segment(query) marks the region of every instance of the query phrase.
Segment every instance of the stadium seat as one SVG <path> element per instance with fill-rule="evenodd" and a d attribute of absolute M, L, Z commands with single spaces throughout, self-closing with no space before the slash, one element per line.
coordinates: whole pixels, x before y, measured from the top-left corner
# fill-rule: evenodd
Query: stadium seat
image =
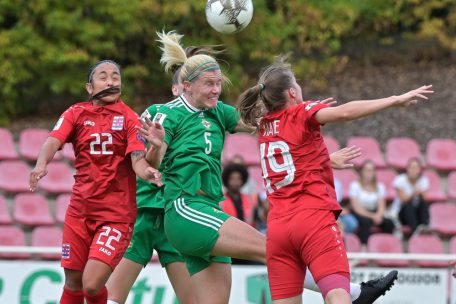
<path fill-rule="evenodd" d="M 329 153 L 331 154 L 332 153 L 340 149 L 340 145 L 338 141 L 333 137 L 331 136 L 323 136 L 324 140 L 325 143 Z"/>
<path fill-rule="evenodd" d="M 413 235 L 409 240 L 408 252 L 411 253 L 436 254 L 444 254 L 444 249 L 443 244 L 441 240 L 438 236 L 432 235 Z M 416 265 L 420 267 L 445 267 L 449 264 L 447 262 L 437 261 L 416 261 Z"/>
<path fill-rule="evenodd" d="M 357 181 L 358 179 L 358 175 L 354 170 L 348 169 L 344 169 L 346 170 L 334 170 L 334 174 L 336 178 L 340 181 L 342 185 L 343 199 L 345 200 L 349 198 L 349 191 L 350 185 L 353 181 Z"/>
<path fill-rule="evenodd" d="M 361 252 L 361 243 L 357 235 L 352 233 L 344 233 L 344 239 L 345 247 L 347 252 Z"/>
<path fill-rule="evenodd" d="M 456 171 L 452 171 L 448 176 L 447 182 L 448 196 L 449 199 L 454 200 L 456 201 Z"/>
<path fill-rule="evenodd" d="M 30 169 L 28 165 L 24 162 L 19 160 L 6 160 L 0 162 L 0 189 L 7 192 L 29 192 L 29 179 Z"/>
<path fill-rule="evenodd" d="M 378 169 L 377 172 L 377 181 L 385 185 L 386 191 L 386 200 L 391 201 L 395 198 L 396 194 L 393 186 L 392 183 L 397 174 L 394 170 L 390 169 Z"/>
<path fill-rule="evenodd" d="M 456 204 L 448 203 L 436 203 L 431 205 L 429 210 L 430 214 L 430 227 L 445 236 L 449 236 L 456 235 Z"/>
<path fill-rule="evenodd" d="M 53 226 L 40 226 L 33 229 L 31 237 L 31 242 L 32 246 L 37 247 L 61 247 L 62 241 L 62 235 L 63 233 L 61 228 Z M 41 253 L 36 255 L 43 259 L 60 259 L 62 253 Z"/>
<path fill-rule="evenodd" d="M 426 156 L 427 164 L 431 167 L 436 169 L 445 171 L 450 170 L 456 170 L 456 141 L 449 139 L 433 139 L 428 142 L 426 150 Z"/>
<path fill-rule="evenodd" d="M 10 226 L 0 226 L 0 246 L 26 246 L 26 242 L 24 232 L 18 227 L 12 225 Z M 30 258 L 32 254 L 26 253 L 0 253 L 0 258 L 19 259 Z"/>
<path fill-rule="evenodd" d="M 454 236 L 450 239 L 449 246 L 449 252 L 452 254 L 456 254 L 456 236 Z"/>
<path fill-rule="evenodd" d="M 7 202 L 4 196 L 0 195 L 0 225 L 9 224 L 13 223 L 12 222 L 12 219 L 9 212 Z"/>
<path fill-rule="evenodd" d="M 222 154 L 222 160 L 224 164 L 228 163 L 234 156 L 238 155 L 242 156 L 247 166 L 254 165 L 259 165 L 260 161 L 258 141 L 256 137 L 252 135 L 244 133 L 238 133 L 234 134 L 227 135 L 224 146 Z"/>
<path fill-rule="evenodd" d="M 386 161 L 389 166 L 400 170 L 405 169 L 408 162 L 411 158 L 416 158 L 421 159 L 420 148 L 418 144 L 414 139 L 405 137 L 399 137 L 395 138 L 391 138 L 387 141 L 386 146 L 386 156 L 385 154 Z"/>
<path fill-rule="evenodd" d="M 31 161 L 35 161 L 37 158 L 41 147 L 49 135 L 49 131 L 45 129 L 35 128 L 28 128 L 21 131 L 19 139 L 19 151 L 22 156 L 27 160 Z M 61 158 L 59 151 L 54 157 L 54 160 L 60 160 Z"/>
<path fill-rule="evenodd" d="M 379 143 L 375 138 L 371 137 L 355 137 L 357 136 L 349 138 L 347 142 L 347 147 L 356 146 L 360 148 L 362 153 L 361 156 L 354 159 L 352 161 L 353 164 L 358 167 L 362 165 L 366 160 L 370 160 L 374 163 L 376 167 L 382 168 L 386 166 L 385 162 L 383 158 Z"/>
<path fill-rule="evenodd" d="M 0 128 L 0 140 L 1 144 L 0 155 L 0 160 L 9 160 L 18 159 L 18 154 L 15 147 L 13 137 L 11 133 L 8 129 L 2 128 Z"/>
<path fill-rule="evenodd" d="M 425 176 L 429 179 L 429 188 L 427 192 L 426 193 L 426 200 L 431 203 L 436 202 L 446 201 L 448 199 L 444 191 L 443 193 L 441 181 L 439 175 L 435 172 L 431 170 L 427 170 L 422 174 Z"/>
<path fill-rule="evenodd" d="M 25 226 L 51 225 L 55 223 L 54 219 L 51 217 L 49 205 L 45 197 L 40 194 L 32 193 L 19 194 L 14 198 L 13 213 L 13 217 L 16 221 Z"/>
<path fill-rule="evenodd" d="M 55 217 L 58 223 L 64 223 L 64 222 L 66 211 L 70 202 L 71 195 L 69 194 L 62 194 L 57 197 L 56 202 Z"/>
<path fill-rule="evenodd" d="M 402 241 L 398 238 L 391 234 L 381 233 L 377 233 L 379 234 L 374 234 L 369 237 L 367 246 L 368 252 L 375 253 L 404 253 L 402 245 Z M 375 260 L 374 263 L 380 266 L 387 267 L 404 267 L 408 266 L 409 262 L 405 260 L 393 260 L 384 259 L 380 260 Z"/>
<path fill-rule="evenodd" d="M 38 185 L 41 189 L 50 193 L 67 193 L 71 192 L 74 183 L 73 170 L 67 163 L 63 162 L 51 162 L 47 168 L 48 172 L 46 176 L 41 179 Z"/>
<path fill-rule="evenodd" d="M 257 192 L 266 191 L 264 185 L 264 183 L 262 175 L 262 170 L 261 166 L 249 166 L 248 169 L 249 175 L 250 177 L 254 182 L 256 186 Z"/>
<path fill-rule="evenodd" d="M 71 143 L 67 143 L 63 146 L 62 153 L 63 157 L 68 160 L 72 162 L 76 161 L 75 160 L 75 156 L 73 146 Z"/>

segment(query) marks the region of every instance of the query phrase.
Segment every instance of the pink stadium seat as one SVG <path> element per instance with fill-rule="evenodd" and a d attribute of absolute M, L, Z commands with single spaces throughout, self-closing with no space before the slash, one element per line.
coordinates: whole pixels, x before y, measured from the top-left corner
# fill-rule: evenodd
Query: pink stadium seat
<path fill-rule="evenodd" d="M 356 234 L 350 233 L 344 233 L 344 238 L 346 251 L 349 252 L 361 252 L 361 243 L 359 239 Z"/>
<path fill-rule="evenodd" d="M 391 138 L 387 141 L 386 146 L 386 153 L 385 157 L 388 165 L 397 169 L 405 169 L 408 162 L 411 158 L 416 158 L 421 159 L 420 148 L 418 144 L 414 139 L 405 137 L 398 137 L 396 138 Z"/>
<path fill-rule="evenodd" d="M 449 139 L 433 139 L 428 142 L 426 150 L 426 157 L 428 165 L 438 170 L 456 170 L 456 141 Z"/>
<path fill-rule="evenodd" d="M 247 166 L 254 165 L 259 165 L 260 161 L 258 141 L 256 137 L 252 135 L 243 133 L 237 133 L 233 134 L 227 135 L 222 155 L 222 160 L 225 164 L 229 162 L 234 156 L 239 155 L 243 157 Z"/>
<path fill-rule="evenodd" d="M 49 131 L 45 129 L 35 128 L 28 128 L 21 131 L 19 141 L 19 151 L 22 156 L 26 159 L 34 162 L 37 158 L 42 145 L 45 141 L 49 135 Z M 55 156 L 53 160 L 60 160 L 61 158 L 59 151 Z"/>
<path fill-rule="evenodd" d="M 339 143 L 334 137 L 330 136 L 324 136 L 324 141 L 328 150 L 328 151 L 330 154 L 340 149 L 340 145 Z"/>
<path fill-rule="evenodd" d="M 50 213 L 50 209 L 47 201 L 43 195 L 39 194 L 31 193 L 25 194 L 17 194 L 14 200 L 13 211 L 13 216 L 16 221 L 25 226 L 49 225 L 53 225 L 55 222 Z"/>
<path fill-rule="evenodd" d="M 378 234 L 374 234 L 369 237 L 367 246 L 368 252 L 375 253 L 404 253 L 401 240 L 391 234 L 379 233 Z M 408 266 L 409 262 L 402 260 L 391 260 L 386 259 L 382 260 L 378 260 L 374 261 L 377 265 L 387 267 L 404 267 Z"/>
<path fill-rule="evenodd" d="M 34 228 L 31 238 L 32 246 L 37 247 L 61 247 L 62 241 L 62 232 L 61 228 L 53 226 L 41 226 Z M 42 253 L 37 255 L 43 259 L 60 259 L 61 255 L 59 252 L 54 254 L 50 253 Z"/>
<path fill-rule="evenodd" d="M 386 191 L 386 199 L 390 201 L 394 199 L 396 194 L 393 186 L 392 183 L 397 174 L 394 170 L 390 169 L 378 169 L 377 172 L 377 181 L 385 185 Z"/>
<path fill-rule="evenodd" d="M 249 166 L 248 169 L 249 175 L 251 179 L 255 182 L 256 188 L 258 192 L 265 191 L 265 189 L 262 175 L 262 171 L 261 166 Z"/>
<path fill-rule="evenodd" d="M 377 167 L 385 167 L 385 162 L 383 158 L 379 143 L 375 138 L 371 137 L 351 137 L 347 142 L 347 147 L 356 146 L 361 148 L 362 155 L 352 160 L 355 165 L 359 167 L 367 160 L 371 160 Z"/>
<path fill-rule="evenodd" d="M 416 235 L 409 238 L 409 243 L 408 252 L 411 253 L 441 254 L 445 254 L 444 250 L 442 240 L 438 236 L 432 235 Z M 435 261 L 417 261 L 416 264 L 420 267 L 445 267 L 449 264 L 447 262 Z"/>
<path fill-rule="evenodd" d="M 436 203 L 431 205 L 429 210 L 430 214 L 430 227 L 443 235 L 447 236 L 456 235 L 456 204 L 448 203 Z"/>
<path fill-rule="evenodd" d="M 56 200 L 56 218 L 57 222 L 62 223 L 64 222 L 66 211 L 70 202 L 71 195 L 69 194 L 62 194 L 58 196 Z"/>
<path fill-rule="evenodd" d="M 446 201 L 447 197 L 445 193 L 443 192 L 440 178 L 437 173 L 431 170 L 427 170 L 423 173 L 429 180 L 429 188 L 426 194 L 426 198 L 428 202 L 437 202 Z"/>
<path fill-rule="evenodd" d="M 71 167 L 67 163 L 61 162 L 51 162 L 47 168 L 48 172 L 46 176 L 41 179 L 39 184 L 39 188 L 50 193 L 60 193 L 71 192 L 74 182 L 73 171 Z"/>
<path fill-rule="evenodd" d="M 0 226 L 0 246 L 26 246 L 26 242 L 24 232 L 20 228 L 10 225 L 12 226 Z M 0 258 L 5 258 L 20 259 L 29 258 L 32 256 L 28 253 L 0 253 Z"/>
<path fill-rule="evenodd" d="M 8 210 L 8 208 L 6 200 L 1 194 L 0 197 L 0 223 L 1 225 L 6 224 L 10 224 L 12 223 L 12 219 Z"/>
<path fill-rule="evenodd" d="M 448 176 L 447 182 L 448 182 L 447 186 L 448 192 L 448 198 L 452 200 L 456 200 L 456 171 L 452 171 Z"/>
<path fill-rule="evenodd" d="M 6 160 L 1 162 L 0 163 L 0 189 L 7 192 L 29 192 L 29 179 L 30 169 L 26 163 L 22 161 L 18 160 Z"/>
<path fill-rule="evenodd" d="M 68 160 L 72 162 L 76 161 L 75 160 L 75 158 L 73 146 L 71 143 L 67 143 L 63 146 L 62 153 L 63 157 Z"/>
<path fill-rule="evenodd" d="M 346 170 L 334 170 L 334 174 L 336 178 L 340 181 L 342 185 L 343 197 L 344 200 L 349 198 L 349 192 L 350 184 L 354 181 L 358 180 L 358 175 L 354 170 L 348 169 L 344 169 Z"/>
<path fill-rule="evenodd" d="M 0 160 L 5 160 L 9 159 L 9 160 L 18 158 L 18 154 L 14 145 L 14 142 L 13 137 L 11 133 L 8 129 L 2 128 L 0 128 L 0 141 L 1 145 L 0 154 Z"/>

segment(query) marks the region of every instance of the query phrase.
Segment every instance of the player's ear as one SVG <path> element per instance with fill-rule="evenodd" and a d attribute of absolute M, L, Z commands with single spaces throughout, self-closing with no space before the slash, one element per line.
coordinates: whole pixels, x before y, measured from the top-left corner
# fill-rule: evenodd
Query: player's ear
<path fill-rule="evenodd" d="M 191 82 L 187 81 L 185 81 L 183 82 L 184 88 L 184 92 L 191 93 Z"/>
<path fill-rule="evenodd" d="M 289 97 L 293 99 L 296 98 L 297 94 L 295 93 L 297 93 L 295 89 L 292 87 L 291 86 L 288 90 L 288 93 Z"/>
<path fill-rule="evenodd" d="M 173 96 L 179 96 L 180 94 L 179 95 L 178 85 L 174 84 L 173 84 L 171 89 Z"/>
<path fill-rule="evenodd" d="M 86 89 L 89 95 L 92 95 L 93 91 L 93 87 L 92 83 L 86 83 Z"/>

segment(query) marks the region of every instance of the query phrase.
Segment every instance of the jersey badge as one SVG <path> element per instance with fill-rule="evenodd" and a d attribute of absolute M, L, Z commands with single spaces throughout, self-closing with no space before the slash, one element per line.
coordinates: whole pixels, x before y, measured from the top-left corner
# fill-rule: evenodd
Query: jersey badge
<path fill-rule="evenodd" d="M 162 125 L 164 121 L 167 116 L 167 115 L 162 113 L 158 113 L 154 116 L 153 121 L 154 123 L 158 123 Z"/>
<path fill-rule="evenodd" d="M 70 244 L 62 244 L 62 258 L 65 259 L 69 259 L 70 257 Z"/>
<path fill-rule="evenodd" d="M 59 129 L 63 122 L 64 118 L 63 116 L 61 117 L 60 117 L 58 121 L 56 123 L 53 129 L 55 131 Z"/>
<path fill-rule="evenodd" d="M 198 116 L 199 118 L 203 118 L 204 116 L 204 112 L 200 112 Z"/>
<path fill-rule="evenodd" d="M 112 130 L 123 130 L 124 122 L 124 116 L 114 116 L 112 124 Z"/>
<path fill-rule="evenodd" d="M 208 129 L 209 129 L 211 125 L 210 122 L 206 121 L 208 120 L 202 119 L 202 124 Z"/>
<path fill-rule="evenodd" d="M 147 109 L 142 113 L 142 114 L 140 118 L 145 121 L 145 117 L 146 118 L 150 119 L 151 117 L 151 115 Z"/>

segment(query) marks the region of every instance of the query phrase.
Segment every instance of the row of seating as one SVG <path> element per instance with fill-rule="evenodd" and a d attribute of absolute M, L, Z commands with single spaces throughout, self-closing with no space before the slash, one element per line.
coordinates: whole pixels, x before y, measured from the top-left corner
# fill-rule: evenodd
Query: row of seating
<path fill-rule="evenodd" d="M 378 253 L 402 253 L 439 254 L 446 254 L 442 240 L 437 235 L 429 234 L 415 235 L 410 238 L 408 242 L 407 250 L 405 250 L 401 239 L 393 235 L 384 233 L 379 233 L 369 236 L 367 247 L 367 252 Z M 405 260 L 395 260 L 381 259 L 373 261 L 373 264 L 384 267 L 406 267 L 415 264 L 420 267 L 449 267 L 448 262 L 438 261 L 417 261 L 413 262 Z M 361 252 L 361 245 L 357 236 L 353 234 L 345 234 L 345 243 L 347 252 Z M 456 236 L 449 240 L 449 253 L 456 254 Z M 358 262 L 361 265 L 366 265 L 367 261 L 363 260 Z"/>

